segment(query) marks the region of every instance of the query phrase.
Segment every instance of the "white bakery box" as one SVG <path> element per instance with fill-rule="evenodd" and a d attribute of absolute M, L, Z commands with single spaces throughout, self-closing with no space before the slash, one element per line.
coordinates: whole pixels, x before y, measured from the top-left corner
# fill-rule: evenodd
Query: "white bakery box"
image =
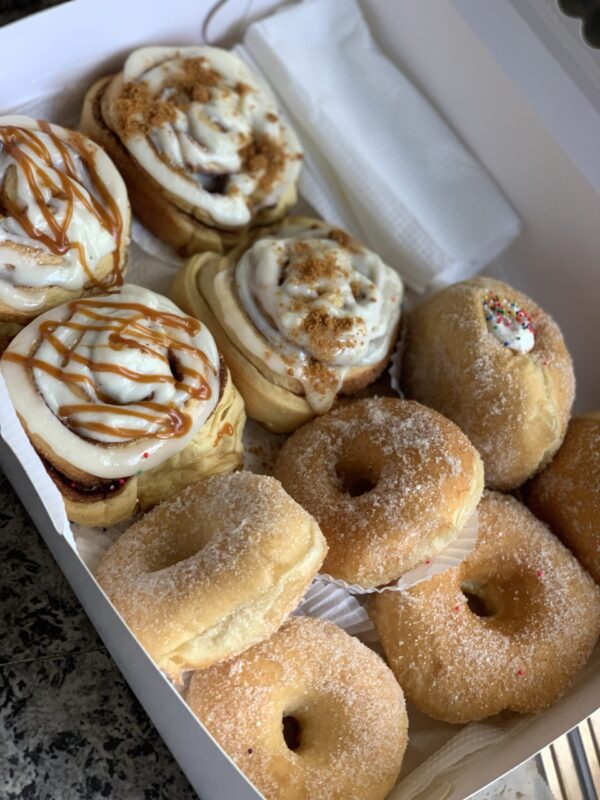
<path fill-rule="evenodd" d="M 531 295 L 559 321 L 574 357 L 578 382 L 578 409 L 600 406 L 600 373 L 597 354 L 600 335 L 600 52 L 583 43 L 579 21 L 563 16 L 554 0 L 364 0 L 360 5 L 379 44 L 447 120 L 465 144 L 488 169 L 524 222 L 519 240 L 492 267 L 493 272 Z M 0 113 L 6 113 L 49 96 L 58 122 L 62 102 L 70 106 L 93 78 L 118 67 L 129 50 L 150 43 L 197 44 L 206 35 L 212 43 L 233 44 L 250 21 L 280 5 L 272 0 L 232 0 L 213 4 L 196 0 L 76 0 L 0 29 Z M 261 797 L 196 720 L 174 688 L 165 679 L 123 623 L 76 552 L 59 495 L 48 480 L 31 480 L 41 465 L 11 411 L 4 386 L 0 385 L 1 420 L 0 463 L 128 682 L 202 800 L 248 800 Z M 600 655 L 599 651 L 563 700 L 539 716 L 494 719 L 468 729 L 439 725 L 429 732 L 425 749 L 410 744 L 402 775 L 403 779 L 429 756 L 418 780 L 392 797 L 436 800 L 465 798 L 526 760 L 600 707 Z M 410 728 L 424 724 L 416 714 Z"/>

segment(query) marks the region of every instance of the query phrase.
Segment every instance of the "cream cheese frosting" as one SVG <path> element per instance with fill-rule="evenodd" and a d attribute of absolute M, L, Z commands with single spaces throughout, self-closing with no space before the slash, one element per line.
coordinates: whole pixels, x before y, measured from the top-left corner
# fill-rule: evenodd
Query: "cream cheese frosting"
<path fill-rule="evenodd" d="M 17 413 L 24 420 L 29 434 L 41 438 L 52 451 L 78 469 L 100 478 L 127 477 L 153 468 L 183 449 L 215 409 L 219 396 L 219 356 L 213 337 L 204 325 L 182 313 L 171 301 L 137 285 L 125 285 L 118 292 L 73 301 L 47 312 L 28 325 L 14 338 L 1 360 L 0 366 Z"/>
<path fill-rule="evenodd" d="M 399 321 L 403 288 L 399 275 L 374 253 L 368 250 L 346 233 L 324 223 L 315 222 L 285 223 L 276 234 L 256 241 L 230 269 L 221 272 L 216 276 L 215 289 L 222 316 L 252 354 L 263 361 L 276 374 L 295 378 L 301 383 L 308 402 L 315 412 L 324 413 L 330 408 L 350 368 L 377 365 L 390 350 Z"/>
<path fill-rule="evenodd" d="M 106 288 L 120 280 L 120 248 L 129 214 L 126 189 L 118 172 L 106 154 L 92 142 L 80 134 L 23 116 L 0 116 L 0 302 L 17 311 L 32 312 L 45 304 L 44 292 L 30 290 L 57 287 L 72 291 L 100 285 Z M 100 261 L 113 254 L 113 269 L 100 279 L 95 276 Z"/>
<path fill-rule="evenodd" d="M 528 353 L 534 348 L 535 342 L 534 329 L 530 314 L 519 306 L 488 291 L 483 297 L 483 308 L 488 331 L 503 345 L 514 351 L 522 353 Z"/>
<path fill-rule="evenodd" d="M 273 206 L 298 177 L 302 150 L 294 132 L 280 117 L 271 91 L 235 54 L 218 48 L 202 47 L 147 47 L 133 52 L 125 62 L 121 81 L 109 87 L 107 97 L 111 120 L 126 148 L 143 169 L 174 197 L 209 214 L 216 224 L 234 228 L 248 224 L 256 210 Z"/>

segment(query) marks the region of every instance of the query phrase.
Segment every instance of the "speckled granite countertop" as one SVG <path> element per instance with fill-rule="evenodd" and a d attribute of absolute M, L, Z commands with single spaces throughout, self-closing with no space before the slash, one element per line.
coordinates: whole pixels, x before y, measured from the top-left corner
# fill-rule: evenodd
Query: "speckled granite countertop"
<path fill-rule="evenodd" d="M 113 800 L 190 800 L 196 796 L 112 660 L 6 478 L 0 472 L 0 540 L 2 569 L 0 573 L 0 709 L 0 799 L 5 800 L 72 800 L 104 797 Z"/>

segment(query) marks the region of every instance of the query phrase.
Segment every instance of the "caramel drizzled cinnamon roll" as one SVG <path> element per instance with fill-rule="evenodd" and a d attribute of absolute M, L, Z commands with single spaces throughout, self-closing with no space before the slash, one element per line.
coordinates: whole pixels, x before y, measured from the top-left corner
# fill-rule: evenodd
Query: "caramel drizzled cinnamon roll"
<path fill-rule="evenodd" d="M 222 260 L 208 254 L 190 259 L 178 276 L 171 292 L 177 303 L 210 325 L 246 402 L 248 413 L 273 430 L 289 431 L 316 415 L 328 412 L 338 394 L 353 394 L 377 379 L 388 361 L 398 333 L 403 287 L 397 273 L 348 234 L 317 219 L 290 218 L 244 251 L 238 249 Z"/>
<path fill-rule="evenodd" d="M 108 156 L 94 143 L 78 133 L 23 116 L 0 117 L 0 339 L 11 324 L 14 332 L 33 317 L 58 304 L 85 294 L 101 292 L 122 282 L 129 236 L 130 214 L 125 185 Z"/>
<path fill-rule="evenodd" d="M 236 55 L 214 47 L 149 47 L 132 52 L 119 75 L 98 81 L 88 92 L 82 118 L 82 129 L 106 147 L 116 160 L 128 184 L 134 210 L 143 223 L 159 237 L 187 254 L 208 249 L 221 252 L 236 244 L 250 227 L 279 220 L 296 199 L 295 185 L 300 166 L 301 149 L 292 129 L 281 119 L 271 92 Z"/>
<path fill-rule="evenodd" d="M 141 287 L 126 284 L 118 292 L 76 300 L 45 313 L 20 332 L 2 357 L 1 368 L 17 412 L 34 446 L 51 467 L 50 473 L 71 503 L 72 519 L 90 521 L 90 515 L 106 522 L 106 508 L 81 510 L 77 507 L 117 498 L 127 489 L 128 500 L 146 507 L 210 472 L 230 470 L 240 464 L 243 408 L 207 327 L 185 315 L 169 300 Z M 134 508 L 120 509 L 122 503 L 113 503 L 126 518 Z M 134 478 L 136 491 L 126 484 Z"/>

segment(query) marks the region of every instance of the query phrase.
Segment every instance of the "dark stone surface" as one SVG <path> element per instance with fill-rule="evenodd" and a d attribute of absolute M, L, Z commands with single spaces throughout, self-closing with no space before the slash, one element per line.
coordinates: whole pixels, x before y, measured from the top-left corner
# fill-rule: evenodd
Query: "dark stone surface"
<path fill-rule="evenodd" d="M 70 652 L 100 647 L 101 643 L 79 603 L 35 529 L 21 504 L 3 475 L 0 481 L 0 537 L 3 568 L 0 572 L 0 606 L 3 630 L 0 640 L 0 665 L 11 661 L 61 655 Z"/>
<path fill-rule="evenodd" d="M 0 0 L 0 25 L 7 24 L 27 15 L 50 7 L 65 1 L 63 0 Z"/>
<path fill-rule="evenodd" d="M 116 800 L 192 800 L 195 794 L 118 670 L 5 477 L 0 472 L 0 621 L 0 800 L 75 800 L 106 797 Z"/>

